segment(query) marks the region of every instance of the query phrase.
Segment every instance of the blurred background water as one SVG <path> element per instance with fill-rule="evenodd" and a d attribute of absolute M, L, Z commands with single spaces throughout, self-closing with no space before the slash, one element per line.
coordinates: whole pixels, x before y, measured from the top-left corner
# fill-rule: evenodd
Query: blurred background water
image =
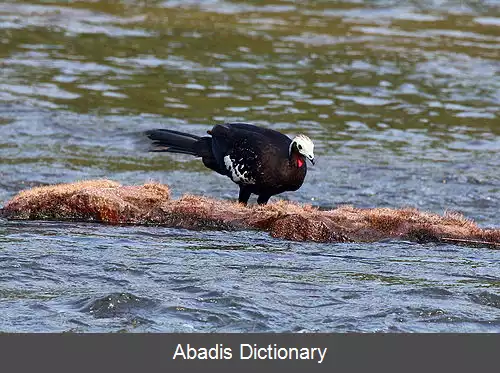
<path fill-rule="evenodd" d="M 357 207 L 414 207 L 432 212 L 459 211 L 483 227 L 497 227 L 500 196 L 500 4 L 495 0 L 446 0 L 240 1 L 230 0 L 146 1 L 5 1 L 0 4 L 0 206 L 21 190 L 33 186 L 104 177 L 126 184 L 139 184 L 152 180 L 171 185 L 174 198 L 189 193 L 234 200 L 238 190 L 231 181 L 208 171 L 199 160 L 180 155 L 147 153 L 140 132 L 162 127 L 202 134 L 216 123 L 244 120 L 292 135 L 302 131 L 315 140 L 317 163 L 309 172 L 302 189 L 276 197 L 327 208 L 349 203 Z M 49 331 L 225 331 L 500 332 L 500 253 L 492 249 L 400 242 L 369 244 L 318 244 L 281 241 L 260 232 L 201 232 L 152 227 L 119 227 L 57 222 L 0 222 L 0 331 L 30 332 Z"/>

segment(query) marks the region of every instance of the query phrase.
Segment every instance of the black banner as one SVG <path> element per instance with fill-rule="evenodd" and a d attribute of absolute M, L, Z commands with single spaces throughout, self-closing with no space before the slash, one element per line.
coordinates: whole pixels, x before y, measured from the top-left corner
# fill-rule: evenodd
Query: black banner
<path fill-rule="evenodd" d="M 499 334 L 309 334 L 1 334 L 0 344 L 2 372 L 29 371 L 72 372 L 76 371 L 137 372 L 167 371 L 174 368 L 189 371 L 215 369 L 234 373 L 234 369 L 253 371 L 259 370 L 272 371 L 281 370 L 302 372 L 307 371 L 369 372 L 373 371 L 394 372 L 422 371 L 465 372 L 489 370 L 496 371 L 498 350 L 500 343 Z"/>

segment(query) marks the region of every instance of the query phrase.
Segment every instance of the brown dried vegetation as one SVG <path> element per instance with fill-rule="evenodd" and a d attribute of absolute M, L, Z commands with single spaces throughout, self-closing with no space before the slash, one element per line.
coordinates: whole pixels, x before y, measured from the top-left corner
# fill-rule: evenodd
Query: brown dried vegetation
<path fill-rule="evenodd" d="M 371 242 L 384 239 L 397 239 L 421 242 L 444 242 L 500 248 L 500 229 L 481 229 L 472 221 L 459 214 L 446 212 L 443 216 L 419 211 L 413 208 L 397 209 L 382 208 L 360 209 L 349 206 L 342 206 L 332 210 L 322 211 L 309 205 L 304 205 L 283 201 L 274 202 L 264 206 L 244 206 L 236 202 L 223 201 L 199 196 L 186 195 L 177 200 L 171 200 L 168 186 L 155 183 L 151 183 L 140 186 L 123 186 L 110 180 L 93 180 L 52 186 L 38 187 L 21 192 L 6 204 L 1 213 L 9 219 L 40 220 L 62 220 L 93 221 L 111 224 L 151 224 L 192 229 L 256 229 L 268 231 L 274 237 L 298 241 L 333 242 Z"/>

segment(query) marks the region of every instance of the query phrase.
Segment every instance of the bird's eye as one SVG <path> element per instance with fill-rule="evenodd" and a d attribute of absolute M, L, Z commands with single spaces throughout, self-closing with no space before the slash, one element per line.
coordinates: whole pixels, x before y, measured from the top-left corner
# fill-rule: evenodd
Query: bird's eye
<path fill-rule="evenodd" d="M 302 149 L 302 145 L 299 144 L 298 147 L 299 151 L 300 150 Z"/>

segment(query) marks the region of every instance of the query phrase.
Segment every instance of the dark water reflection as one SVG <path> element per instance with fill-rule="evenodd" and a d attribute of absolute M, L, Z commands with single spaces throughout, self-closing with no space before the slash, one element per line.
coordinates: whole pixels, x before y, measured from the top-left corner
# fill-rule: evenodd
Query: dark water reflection
<path fill-rule="evenodd" d="M 318 161 L 299 192 L 285 194 L 281 197 L 326 208 L 344 204 L 397 207 L 411 206 L 440 213 L 456 209 L 484 226 L 498 226 L 498 208 L 500 204 L 500 11 L 496 1 L 230 1 L 131 1 L 9 1 L 0 3 L 0 204 L 25 187 L 103 177 L 133 185 L 154 179 L 171 185 L 175 198 L 186 192 L 233 199 L 237 193 L 230 181 L 206 171 L 200 163 L 185 157 L 148 154 L 138 135 L 142 131 L 157 126 L 202 133 L 215 123 L 232 120 L 249 121 L 293 134 L 302 131 L 315 139 Z M 191 232 L 157 228 L 103 227 L 83 224 L 19 223 L 0 221 L 0 302 L 2 331 L 145 331 L 500 331 L 499 291 L 500 277 L 499 253 L 493 250 L 390 242 L 373 245 L 324 245 L 291 243 L 272 239 L 264 233 Z"/>

